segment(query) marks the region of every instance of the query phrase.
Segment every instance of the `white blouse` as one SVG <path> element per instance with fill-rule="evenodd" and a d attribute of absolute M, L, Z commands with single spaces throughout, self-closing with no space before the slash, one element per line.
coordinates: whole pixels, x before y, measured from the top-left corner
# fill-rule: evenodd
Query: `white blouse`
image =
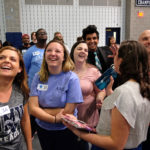
<path fill-rule="evenodd" d="M 130 130 L 127 142 L 125 146 L 126 149 L 136 148 L 140 144 L 145 140 L 146 140 L 147 132 L 150 121 L 150 101 L 147 99 L 142 97 L 140 90 L 139 84 L 136 82 L 131 81 L 127 81 L 127 82 L 115 89 L 113 94 L 112 94 L 105 99 L 102 106 L 99 123 L 98 122 L 97 130 L 98 134 L 103 135 L 110 135 L 111 133 L 111 111 L 115 106 L 118 110 L 126 120 L 130 126 Z"/>

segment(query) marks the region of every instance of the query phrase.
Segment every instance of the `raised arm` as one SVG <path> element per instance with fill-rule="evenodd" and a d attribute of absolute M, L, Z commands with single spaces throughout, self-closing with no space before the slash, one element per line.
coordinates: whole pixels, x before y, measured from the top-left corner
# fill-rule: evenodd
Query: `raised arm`
<path fill-rule="evenodd" d="M 94 87 L 96 94 L 96 105 L 98 109 L 100 109 L 104 100 L 104 99 L 106 96 L 106 90 L 105 89 L 103 90 L 98 89 L 96 85 L 94 83 Z"/>
<path fill-rule="evenodd" d="M 106 95 L 108 96 L 112 94 L 113 92 L 112 88 L 114 81 L 113 77 L 111 75 L 110 77 L 110 83 L 107 85 L 106 90 Z"/>

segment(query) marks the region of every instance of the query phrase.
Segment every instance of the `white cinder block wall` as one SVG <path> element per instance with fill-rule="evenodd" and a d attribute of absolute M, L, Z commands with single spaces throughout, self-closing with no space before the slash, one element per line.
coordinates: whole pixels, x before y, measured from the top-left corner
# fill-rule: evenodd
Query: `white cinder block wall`
<path fill-rule="evenodd" d="M 98 28 L 98 30 L 100 34 L 100 41 L 99 45 L 103 46 L 104 44 L 105 46 L 105 31 L 106 27 L 120 27 L 121 29 L 121 40 L 124 39 L 125 23 L 125 0 L 121 0 L 121 6 L 84 6 L 79 5 L 79 0 L 73 0 L 73 5 L 43 5 L 41 0 L 41 4 L 37 5 L 31 4 L 25 4 L 25 0 L 20 0 L 20 12 L 21 28 L 21 32 L 30 34 L 31 32 L 35 31 L 39 28 L 45 28 L 48 34 L 48 40 L 52 40 L 54 32 L 59 31 L 63 34 L 65 43 L 67 43 L 70 48 L 71 48 L 77 37 L 82 35 L 82 29 L 89 25 L 90 24 L 95 24 Z"/>
<path fill-rule="evenodd" d="M 0 39 L 5 42 L 5 32 L 20 32 L 29 34 L 34 31 L 40 28 L 46 29 L 48 36 L 48 40 L 52 40 L 54 32 L 59 31 L 63 34 L 65 43 L 71 48 L 77 37 L 82 35 L 82 29 L 86 27 L 90 24 L 95 24 L 97 27 L 100 34 L 100 40 L 99 45 L 104 47 L 105 43 L 105 33 L 106 27 L 121 27 L 121 41 L 125 39 L 125 11 L 126 1 L 124 0 L 66 0 L 18 0 L 19 4 L 19 18 L 14 18 L 17 19 L 20 27 L 14 29 L 14 25 L 11 29 L 11 8 L 14 10 L 13 13 L 16 13 L 15 2 L 14 0 L 7 0 L 7 5 L 11 5 L 8 7 L 10 10 L 4 10 L 6 6 L 4 8 L 4 0 L 0 0 Z M 50 2 L 54 3 L 56 5 L 49 5 Z M 10 24 L 6 25 L 6 19 Z M 5 13 L 8 13 L 6 17 L 5 18 Z M 61 5 L 65 3 L 68 5 Z M 18 29 L 20 31 L 15 31 Z M 9 29 L 8 26 L 9 25 Z"/>
<path fill-rule="evenodd" d="M 3 43 L 5 40 L 6 24 L 5 19 L 4 3 L 3 0 L 0 0 L 0 41 L 1 39 Z"/>

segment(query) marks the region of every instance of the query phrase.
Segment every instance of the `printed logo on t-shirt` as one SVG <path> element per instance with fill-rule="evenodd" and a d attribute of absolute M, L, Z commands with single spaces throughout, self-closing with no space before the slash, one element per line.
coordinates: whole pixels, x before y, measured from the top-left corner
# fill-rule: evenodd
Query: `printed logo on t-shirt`
<path fill-rule="evenodd" d="M 39 53 L 41 52 L 37 51 L 32 53 L 34 57 L 35 56 L 41 54 Z"/>
<path fill-rule="evenodd" d="M 48 85 L 42 84 L 38 84 L 37 89 L 41 91 L 47 91 L 48 87 Z"/>
<path fill-rule="evenodd" d="M 9 109 L 10 113 L 5 114 L 2 116 L 0 116 L 0 143 L 5 143 L 9 142 L 13 140 L 20 134 L 21 130 L 20 123 L 23 113 L 23 105 L 20 105 Z M 5 112 L 8 112 L 7 107 L 5 107 L 7 111 Z"/>

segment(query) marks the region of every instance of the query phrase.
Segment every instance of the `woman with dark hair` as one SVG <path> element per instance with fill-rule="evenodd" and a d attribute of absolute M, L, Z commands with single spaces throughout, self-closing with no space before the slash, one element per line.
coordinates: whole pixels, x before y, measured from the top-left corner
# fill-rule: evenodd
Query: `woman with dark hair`
<path fill-rule="evenodd" d="M 108 46 L 112 46 L 116 44 L 116 40 L 114 36 L 112 36 L 108 38 Z"/>
<path fill-rule="evenodd" d="M 101 110 L 100 119 L 97 128 L 97 134 L 91 134 L 84 132 L 80 131 L 68 124 L 64 122 L 76 135 L 85 140 L 95 145 L 92 149 L 95 150 L 100 150 L 104 149 L 117 150 L 127 149 L 134 150 L 141 150 L 141 144 L 146 138 L 148 128 L 150 121 L 150 116 L 149 118 L 150 110 L 150 82 L 149 71 L 150 67 L 148 61 L 148 55 L 147 51 L 144 46 L 136 41 L 123 41 L 121 45 L 115 56 L 114 60 L 115 70 L 119 73 L 121 77 L 121 81 L 120 86 L 115 89 L 113 93 L 112 89 L 113 79 L 111 76 L 111 81 L 106 90 L 108 97 L 104 101 Z"/>
<path fill-rule="evenodd" d="M 30 44 L 31 46 L 36 44 L 37 42 L 36 36 L 36 32 L 32 32 L 31 35 L 31 40 Z"/>
<path fill-rule="evenodd" d="M 112 36 L 108 38 L 108 45 L 111 52 L 112 50 L 112 55 L 108 55 L 109 58 L 114 58 L 115 55 L 117 50 L 118 50 L 119 46 L 120 45 L 116 44 L 116 40 L 114 36 Z"/>
<path fill-rule="evenodd" d="M 24 66 L 23 59 L 20 52 L 15 48 L 10 46 L 6 46 L 0 49 L 0 121 L 0 149 L 5 149 L 22 150 L 23 148 L 23 143 L 22 132 L 23 132 L 27 144 L 27 148 L 28 150 L 32 150 L 31 129 L 30 125 L 30 121 L 28 111 L 28 104 L 27 102 L 29 94 L 29 90 L 27 84 L 27 77 Z"/>
<path fill-rule="evenodd" d="M 88 47 L 85 41 L 77 41 L 73 46 L 71 50 L 70 56 L 75 64 L 75 68 L 74 71 L 78 76 L 80 80 L 80 84 L 84 101 L 82 104 L 78 104 L 77 106 L 78 112 L 78 119 L 83 121 L 85 122 L 92 127 L 96 128 L 99 118 L 99 109 L 100 109 L 105 96 L 106 96 L 105 90 L 100 90 L 95 86 L 95 82 L 101 75 L 100 71 L 93 65 L 87 63 L 88 51 Z M 88 150 L 88 143 L 82 140 L 81 140 L 78 142 L 78 146 L 79 144 L 78 150 Z"/>
<path fill-rule="evenodd" d="M 2 46 L 4 47 L 7 46 L 12 46 L 14 45 L 9 42 L 10 41 L 5 41 Z"/>
<path fill-rule="evenodd" d="M 51 40 L 47 45 L 44 52 L 43 60 L 40 72 L 35 75 L 32 83 L 31 88 L 29 104 L 30 111 L 32 115 L 36 117 L 37 129 L 37 134 L 39 138 L 40 143 L 43 150 L 50 150 L 48 149 L 57 150 L 63 149 L 66 150 L 76 150 L 76 136 L 62 124 L 61 119 L 61 113 L 67 113 L 77 115 L 76 104 L 83 102 L 81 90 L 79 80 L 76 74 L 72 70 L 74 69 L 74 65 L 70 58 L 68 53 L 63 43 L 57 40 Z"/>

